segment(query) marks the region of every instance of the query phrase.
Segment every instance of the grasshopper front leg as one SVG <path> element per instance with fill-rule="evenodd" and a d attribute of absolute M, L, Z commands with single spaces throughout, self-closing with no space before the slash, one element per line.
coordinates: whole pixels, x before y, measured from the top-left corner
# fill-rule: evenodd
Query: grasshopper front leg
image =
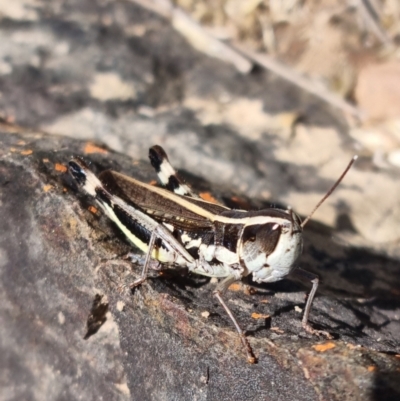
<path fill-rule="evenodd" d="M 234 275 L 226 277 L 221 283 L 220 282 L 217 286 L 213 293 L 213 294 L 217 299 L 225 310 L 227 314 L 233 323 L 239 335 L 241 341 L 246 353 L 247 357 L 247 361 L 252 364 L 256 363 L 257 361 L 256 357 L 255 357 L 250 344 L 244 332 L 241 328 L 229 307 L 225 302 L 222 297 L 222 295 L 227 289 L 231 284 L 238 280 Z"/>
<path fill-rule="evenodd" d="M 311 334 L 318 335 L 322 335 L 330 339 L 333 337 L 327 332 L 322 330 L 317 330 L 311 327 L 308 321 L 311 308 L 318 286 L 319 282 L 319 277 L 315 274 L 307 271 L 300 268 L 296 268 L 293 272 L 298 278 L 309 280 L 312 284 L 312 289 L 308 295 L 302 321 L 302 326 L 304 330 Z"/>
<path fill-rule="evenodd" d="M 157 237 L 156 231 L 152 233 L 148 246 L 148 249 L 145 260 L 142 270 L 141 276 L 139 278 L 129 285 L 131 289 L 135 288 L 141 284 L 147 279 L 149 267 L 150 265 L 152 252 L 155 247 L 155 244 Z"/>

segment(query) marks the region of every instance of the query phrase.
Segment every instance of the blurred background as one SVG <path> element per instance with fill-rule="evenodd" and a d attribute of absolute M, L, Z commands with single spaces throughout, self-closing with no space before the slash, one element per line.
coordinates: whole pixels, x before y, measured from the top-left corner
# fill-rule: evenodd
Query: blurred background
<path fill-rule="evenodd" d="M 277 201 L 292 206 L 299 214 L 307 215 L 355 153 L 360 155 L 359 161 L 335 193 L 315 216 L 316 220 L 341 230 L 341 238 L 349 243 L 371 247 L 392 257 L 399 257 L 400 219 L 399 171 L 400 167 L 400 2 L 396 0 L 269 0 L 76 0 L 0 0 L 0 114 L 4 121 L 48 132 L 101 142 L 136 159 L 146 159 L 148 147 L 156 143 L 164 146 L 175 166 L 249 198 Z"/>

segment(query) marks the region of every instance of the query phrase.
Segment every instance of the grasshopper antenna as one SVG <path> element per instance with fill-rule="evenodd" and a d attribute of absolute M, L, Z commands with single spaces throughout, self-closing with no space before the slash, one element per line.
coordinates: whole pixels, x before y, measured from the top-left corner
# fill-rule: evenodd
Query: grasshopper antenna
<path fill-rule="evenodd" d="M 341 175 L 335 183 L 325 195 L 318 203 L 312 211 L 301 224 L 301 227 L 304 228 L 304 227 L 311 218 L 316 211 L 321 205 L 333 192 L 343 179 L 356 160 L 358 159 L 358 155 L 355 155 L 351 160 Z"/>

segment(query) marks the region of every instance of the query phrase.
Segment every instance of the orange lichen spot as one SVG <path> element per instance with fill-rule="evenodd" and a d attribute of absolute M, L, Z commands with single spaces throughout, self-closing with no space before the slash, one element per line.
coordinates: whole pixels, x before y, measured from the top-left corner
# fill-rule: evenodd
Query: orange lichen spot
<path fill-rule="evenodd" d="M 151 180 L 149 183 L 149 185 L 155 186 L 157 183 L 157 181 L 155 180 Z"/>
<path fill-rule="evenodd" d="M 45 163 L 48 163 L 49 161 L 49 159 L 47 158 L 45 158 L 41 160 Z"/>
<path fill-rule="evenodd" d="M 202 199 L 208 202 L 214 203 L 218 204 L 219 202 L 213 197 L 211 193 L 207 192 L 203 192 L 199 194 Z"/>
<path fill-rule="evenodd" d="M 17 143 L 17 145 L 21 145 L 21 146 L 26 144 L 27 143 L 23 140 L 19 140 Z"/>
<path fill-rule="evenodd" d="M 30 155 L 34 152 L 30 149 L 25 150 L 21 151 L 21 153 L 19 154 L 24 155 Z"/>
<path fill-rule="evenodd" d="M 336 345 L 332 342 L 326 342 L 328 343 L 314 345 L 312 348 L 319 352 L 324 352 L 328 350 L 336 347 Z"/>
<path fill-rule="evenodd" d="M 53 187 L 52 185 L 48 184 L 49 185 L 45 185 L 43 188 L 44 192 L 46 192 L 50 191 Z"/>
<path fill-rule="evenodd" d="M 17 149 L 13 147 L 12 148 L 11 146 L 10 151 L 14 153 L 15 151 L 16 153 Z"/>
<path fill-rule="evenodd" d="M 261 314 L 254 312 L 251 315 L 251 317 L 254 319 L 266 319 L 270 317 L 270 315 L 266 314 Z"/>
<path fill-rule="evenodd" d="M 237 283 L 234 283 L 229 286 L 229 290 L 234 291 L 240 291 L 241 289 L 241 285 Z"/>
<path fill-rule="evenodd" d="M 371 365 L 367 367 L 368 372 L 374 372 L 376 370 L 376 366 L 372 365 Z"/>
<path fill-rule="evenodd" d="M 98 210 L 97 208 L 93 206 L 89 206 L 88 209 L 91 213 L 95 214 L 99 211 Z"/>
<path fill-rule="evenodd" d="M 264 304 L 271 302 L 269 300 L 265 299 L 263 300 L 261 300 L 260 303 L 266 303 Z"/>
<path fill-rule="evenodd" d="M 84 148 L 84 153 L 86 154 L 99 153 L 104 154 L 108 154 L 108 151 L 105 149 L 98 146 L 91 142 L 87 142 Z"/>
<path fill-rule="evenodd" d="M 55 165 L 55 169 L 56 171 L 64 173 L 67 172 L 67 167 L 62 164 L 56 163 Z"/>
<path fill-rule="evenodd" d="M 139 161 L 135 161 L 131 164 L 136 165 L 140 164 L 139 163 Z"/>
<path fill-rule="evenodd" d="M 280 334 L 283 334 L 284 332 L 283 330 L 276 326 L 274 326 L 269 329 L 273 331 L 274 331 Z"/>

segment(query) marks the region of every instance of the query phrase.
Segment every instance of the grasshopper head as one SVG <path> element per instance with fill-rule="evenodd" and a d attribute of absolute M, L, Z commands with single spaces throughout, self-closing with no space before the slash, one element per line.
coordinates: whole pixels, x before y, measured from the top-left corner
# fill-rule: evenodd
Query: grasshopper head
<path fill-rule="evenodd" d="M 254 281 L 259 282 L 271 282 L 280 280 L 285 276 L 290 273 L 296 260 L 302 252 L 302 229 L 300 219 L 292 210 L 267 209 L 256 219 L 252 220 L 244 227 L 241 238 L 240 245 L 240 257 L 248 272 L 252 273 Z"/>
<path fill-rule="evenodd" d="M 321 205 L 333 192 L 347 173 L 359 156 L 355 155 L 335 183 L 322 198 L 302 223 L 300 219 L 292 210 L 268 209 L 258 213 L 259 218 L 255 219 L 250 219 L 248 224 L 244 227 L 240 242 L 240 258 L 242 265 L 246 268 L 248 273 L 252 273 L 254 281 L 259 282 L 272 282 L 280 280 L 292 270 L 295 262 L 301 253 L 303 244 L 302 237 L 302 232 L 303 228 L 311 218 L 315 212 Z"/>

